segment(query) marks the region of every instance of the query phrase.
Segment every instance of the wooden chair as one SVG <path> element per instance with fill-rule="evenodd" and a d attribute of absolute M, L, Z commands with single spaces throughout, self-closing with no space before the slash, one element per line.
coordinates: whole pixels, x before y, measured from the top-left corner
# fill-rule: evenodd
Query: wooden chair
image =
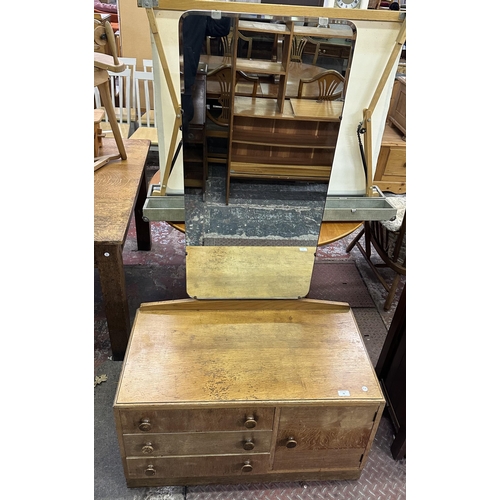
<path fill-rule="evenodd" d="M 339 99 L 343 96 L 345 79 L 342 74 L 335 70 L 328 70 L 308 79 L 300 79 L 298 89 L 298 98 L 306 98 L 315 99 L 319 101 L 328 100 L 330 101 Z M 307 88 L 310 84 L 310 88 L 306 89 Z"/>
<path fill-rule="evenodd" d="M 231 109 L 231 97 L 232 71 L 230 65 L 223 65 L 207 73 L 207 80 L 214 79 L 218 81 L 220 89 L 220 93 L 217 99 L 212 101 L 206 105 L 205 144 L 205 149 L 207 157 L 205 173 L 205 179 L 208 179 L 208 165 L 211 163 L 227 163 L 227 141 L 229 137 L 229 124 Z M 257 77 L 252 77 L 240 71 L 237 71 L 236 78 L 236 89 L 241 83 L 240 92 L 243 93 L 243 89 L 248 83 L 251 83 L 251 91 L 247 94 L 256 97 L 259 85 L 259 81 Z M 220 143 L 217 145 L 211 144 L 211 142 Z"/>
<path fill-rule="evenodd" d="M 114 110 L 119 126 L 120 131 L 122 138 L 128 138 L 131 132 L 131 125 L 135 115 L 132 104 L 133 99 L 132 82 L 132 70 L 126 66 L 121 72 L 108 71 L 109 77 L 110 98 L 114 105 Z M 102 133 L 107 137 L 113 137 L 113 132 L 110 123 L 110 119 L 107 111 L 101 125 Z M 95 98 L 95 109 L 101 108 L 101 94 L 94 88 Z"/>
<path fill-rule="evenodd" d="M 387 297 L 384 304 L 384 309 L 389 310 L 391 306 L 400 281 L 401 277 L 406 275 L 406 197 L 389 197 L 388 199 L 397 209 L 397 215 L 395 221 L 365 221 L 363 229 L 347 247 L 345 252 L 349 253 L 355 246 L 359 249 L 377 278 L 384 287 L 388 293 Z M 391 284 L 386 280 L 378 270 L 383 267 L 388 268 L 395 272 L 395 276 Z M 382 264 L 376 263 L 372 260 L 371 245 L 373 247 L 380 258 L 383 262 Z M 363 235 L 365 236 L 365 246 L 363 247 L 360 242 Z"/>
<path fill-rule="evenodd" d="M 118 154 L 106 155 L 98 157 L 94 157 L 94 171 L 102 167 L 112 160 L 118 159 L 127 160 L 127 155 L 122 136 L 116 116 L 113 101 L 111 97 L 111 89 L 109 72 L 120 72 L 126 69 L 124 64 L 119 61 L 112 28 L 108 20 L 102 23 L 95 19 L 94 22 L 94 48 L 102 49 L 102 51 L 94 50 L 94 88 L 96 100 L 102 100 L 103 106 L 110 120 L 110 125 L 118 150 Z M 97 129 L 100 137 L 100 128 L 98 125 Z"/>
<path fill-rule="evenodd" d="M 229 64 L 232 58 L 233 29 L 231 28 L 229 34 L 223 37 L 218 38 L 221 47 L 220 52 L 222 52 L 224 64 Z M 246 57 L 248 59 L 250 59 L 252 55 L 252 47 L 253 41 L 252 37 L 248 37 L 239 32 L 238 39 L 247 42 Z M 211 39 L 218 37 L 214 37 L 206 36 L 206 51 L 207 55 L 211 55 Z"/>
<path fill-rule="evenodd" d="M 154 95 L 154 75 L 152 71 L 136 71 L 134 79 L 136 102 L 137 128 L 130 137 L 132 139 L 147 139 L 151 141 L 151 150 L 158 150 L 158 132 L 156 127 Z"/>
<path fill-rule="evenodd" d="M 302 55 L 305 47 L 308 41 L 308 37 L 294 36 L 292 39 L 292 44 L 291 48 L 290 61 L 302 63 Z"/>

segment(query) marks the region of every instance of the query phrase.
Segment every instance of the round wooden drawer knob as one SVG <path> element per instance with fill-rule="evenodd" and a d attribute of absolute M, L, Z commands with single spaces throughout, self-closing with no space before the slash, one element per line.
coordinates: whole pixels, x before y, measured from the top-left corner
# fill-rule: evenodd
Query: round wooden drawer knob
<path fill-rule="evenodd" d="M 251 465 L 250 461 L 245 461 L 243 466 L 241 470 L 245 473 L 251 472 L 253 470 L 253 466 Z"/>
<path fill-rule="evenodd" d="M 255 428 L 257 424 L 256 420 L 255 419 L 252 415 L 248 416 L 247 416 L 244 424 L 246 428 Z"/>
<path fill-rule="evenodd" d="M 243 447 L 246 450 L 253 450 L 255 446 L 254 442 L 250 439 L 249 439 L 244 442 Z"/>
<path fill-rule="evenodd" d="M 149 443 L 145 443 L 145 444 L 142 448 L 142 453 L 145 454 L 149 454 L 153 453 L 154 449 L 153 448 L 152 443 L 148 442 Z"/>
<path fill-rule="evenodd" d="M 156 470 L 155 470 L 153 465 L 148 465 L 144 473 L 145 473 L 146 476 L 154 476 L 156 474 Z"/>
<path fill-rule="evenodd" d="M 142 420 L 141 418 L 139 425 L 139 429 L 142 431 L 147 432 L 151 430 L 151 424 L 149 419 L 147 418 L 143 418 Z"/>
<path fill-rule="evenodd" d="M 297 446 L 297 442 L 293 437 L 289 437 L 286 442 L 286 447 L 289 448 L 293 448 Z"/>

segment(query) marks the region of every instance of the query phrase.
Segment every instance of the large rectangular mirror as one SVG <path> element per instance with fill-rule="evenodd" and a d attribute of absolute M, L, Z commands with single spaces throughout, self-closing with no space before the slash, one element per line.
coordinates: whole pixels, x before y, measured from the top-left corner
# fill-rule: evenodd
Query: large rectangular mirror
<path fill-rule="evenodd" d="M 365 204 L 366 198 L 373 196 L 373 173 L 380 149 L 399 54 L 406 37 L 405 15 L 398 12 L 193 0 L 153 0 L 157 7 L 151 8 L 151 0 L 137 0 L 145 5 L 151 30 L 160 162 L 160 185 L 153 186 L 143 212 L 155 220 L 179 221 L 186 232 L 187 289 L 192 298 L 297 298 L 308 294 L 319 229 L 324 221 L 347 220 L 338 216 L 364 208 L 364 220 L 389 216 L 379 213 L 379 204 Z M 205 16 L 205 32 L 199 31 L 198 57 L 193 64 L 191 95 L 186 91 L 185 26 L 199 20 Z M 314 77 L 325 69 L 335 69 L 344 81 L 334 87 L 332 99 L 318 99 L 319 88 L 330 89 L 330 82 L 320 87 Z M 207 19 L 222 22 L 224 33 L 206 31 Z M 362 124 L 366 134 L 361 139 L 359 131 Z"/>
<path fill-rule="evenodd" d="M 350 21 L 319 18 L 297 18 L 265 15 L 220 13 L 216 18 L 209 12 L 188 12 L 181 17 L 179 28 L 180 89 L 183 112 L 183 150 L 187 291 L 190 296 L 198 298 L 294 298 L 307 296 L 336 147 L 356 33 Z"/>

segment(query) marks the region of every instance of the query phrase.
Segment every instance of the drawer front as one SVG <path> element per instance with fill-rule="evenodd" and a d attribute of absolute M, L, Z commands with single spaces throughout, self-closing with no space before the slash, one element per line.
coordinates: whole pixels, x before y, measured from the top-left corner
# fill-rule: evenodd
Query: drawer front
<path fill-rule="evenodd" d="M 270 454 L 250 455 L 211 456 L 193 456 L 150 458 L 130 458 L 126 460 L 129 479 L 160 478 L 189 477 L 232 476 L 243 476 L 248 477 L 257 474 L 264 474 L 269 471 Z"/>
<path fill-rule="evenodd" d="M 273 426 L 274 414 L 274 408 L 227 409 L 164 410 L 120 410 L 120 419 L 123 433 L 141 433 L 145 434 L 154 433 L 197 432 L 220 431 L 263 430 L 271 430 Z"/>
<path fill-rule="evenodd" d="M 269 453 L 271 448 L 272 431 L 239 431 L 233 432 L 187 433 L 163 434 L 128 434 L 123 436 L 126 457 L 137 456 L 182 455 L 238 454 L 243 453 L 253 454 L 258 453 Z"/>
<path fill-rule="evenodd" d="M 358 467 L 368 444 L 378 406 L 343 406 L 341 407 L 323 407 L 285 408 L 281 410 L 276 446 L 273 470 L 291 470 L 324 469 L 342 467 Z"/>
<path fill-rule="evenodd" d="M 194 127 L 190 127 L 186 138 L 186 142 L 187 144 L 192 143 L 199 143 L 204 141 L 203 130 L 199 129 L 195 129 Z"/>
<path fill-rule="evenodd" d="M 392 147 L 389 153 L 384 173 L 384 176 L 393 176 L 406 177 L 406 147 Z"/>

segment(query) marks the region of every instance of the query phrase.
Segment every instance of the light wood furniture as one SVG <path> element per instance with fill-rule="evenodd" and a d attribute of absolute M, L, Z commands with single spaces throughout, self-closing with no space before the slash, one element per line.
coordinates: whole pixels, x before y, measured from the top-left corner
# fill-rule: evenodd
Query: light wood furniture
<path fill-rule="evenodd" d="M 152 71 L 136 71 L 134 73 L 134 85 L 136 100 L 135 114 L 137 117 L 137 127 L 130 137 L 132 139 L 144 139 L 149 140 L 152 147 L 158 149 L 158 130 L 156 126 L 155 114 L 154 83 L 154 75 Z"/>
<path fill-rule="evenodd" d="M 293 99 L 284 101 L 282 113 L 277 108 L 277 102 L 273 99 L 255 99 L 236 96 L 233 101 L 233 115 L 230 142 L 230 159 L 226 184 L 226 205 L 229 201 L 230 193 L 230 183 L 232 178 L 255 178 L 312 180 L 328 182 L 339 129 L 342 103 L 329 101 L 319 102 L 302 99 Z"/>
<path fill-rule="evenodd" d="M 111 91 L 109 71 L 119 72 L 125 69 L 125 65 L 119 61 L 113 31 L 109 22 L 105 20 L 102 24 L 99 20 L 94 19 L 94 49 L 101 49 L 105 52 L 94 51 L 94 86 L 106 112 L 113 135 L 117 146 L 118 152 L 112 155 L 94 156 L 94 171 L 107 164 L 109 161 L 119 159 L 126 160 L 127 156 L 118 122 L 116 117 L 114 103 L 111 97 Z"/>
<path fill-rule="evenodd" d="M 142 304 L 135 320 L 114 403 L 114 412 L 125 477 L 128 487 L 304 480 L 341 480 L 358 478 L 367 460 L 385 405 L 385 401 L 352 312 L 347 304 L 305 299 L 301 300 L 203 301 L 187 300 Z"/>
<path fill-rule="evenodd" d="M 132 121 L 132 114 L 133 104 L 132 100 L 133 92 L 132 70 L 126 66 L 123 70 L 116 72 L 112 71 L 108 71 L 109 78 L 110 98 L 114 105 L 114 111 L 118 124 L 120 132 L 122 138 L 127 139 L 130 135 Z M 101 128 L 105 137 L 113 137 L 114 134 L 107 111 L 106 113 Z M 96 108 L 101 108 L 101 92 L 95 90 L 95 96 Z M 123 64 L 121 60 L 118 57 L 118 61 Z M 135 111 L 133 115 L 135 120 Z"/>
<path fill-rule="evenodd" d="M 233 50 L 233 86 L 238 70 L 251 74 L 266 75 L 272 76 L 277 83 L 277 91 L 276 98 L 251 98 L 239 96 L 233 93 L 230 133 L 230 143 L 226 185 L 226 204 L 229 204 L 231 179 L 238 178 L 248 178 L 329 181 L 338 134 L 343 103 L 294 98 L 287 99 L 287 85 L 290 69 L 301 63 L 291 61 L 293 40 L 295 35 L 299 36 L 297 40 L 307 35 L 316 34 L 319 28 L 296 27 L 293 22 L 278 24 L 237 20 L 234 46 L 237 47 L 237 37 L 240 29 L 249 32 L 273 34 L 281 40 L 281 58 L 276 61 L 264 60 L 249 60 L 237 58 L 236 49 Z M 328 28 L 322 30 L 323 36 L 340 36 L 340 31 Z M 299 79 L 297 94 L 301 93 L 303 85 Z"/>
<path fill-rule="evenodd" d="M 99 156 L 99 150 L 102 145 L 102 135 L 103 137 L 102 131 L 100 127 L 100 124 L 104 117 L 105 113 L 103 109 L 94 109 L 94 158 Z"/>
<path fill-rule="evenodd" d="M 314 77 L 305 79 L 301 78 L 299 81 L 298 93 L 297 97 L 300 99 L 312 94 L 312 98 L 319 101 L 328 100 L 333 100 L 341 98 L 344 87 L 345 78 L 340 73 L 335 70 L 328 70 L 314 76 Z M 309 86 L 315 87 L 315 91 L 308 94 L 303 90 Z"/>
<path fill-rule="evenodd" d="M 374 184 L 378 186 L 381 191 L 387 191 L 399 194 L 406 192 L 406 142 L 399 131 L 387 124 L 385 127 L 375 173 L 374 178 Z"/>
<path fill-rule="evenodd" d="M 125 282 L 122 253 L 132 214 L 134 214 L 137 234 L 137 245 L 139 250 L 151 250 L 150 225 L 142 219 L 142 210 L 147 194 L 147 186 L 144 167 L 149 147 L 149 140 L 123 140 L 128 153 L 127 160 L 110 162 L 94 173 L 94 258 L 99 274 L 113 357 L 114 360 L 123 360 L 130 331 L 130 321 Z M 118 151 L 114 139 L 102 138 L 102 154 L 113 155 Z"/>

